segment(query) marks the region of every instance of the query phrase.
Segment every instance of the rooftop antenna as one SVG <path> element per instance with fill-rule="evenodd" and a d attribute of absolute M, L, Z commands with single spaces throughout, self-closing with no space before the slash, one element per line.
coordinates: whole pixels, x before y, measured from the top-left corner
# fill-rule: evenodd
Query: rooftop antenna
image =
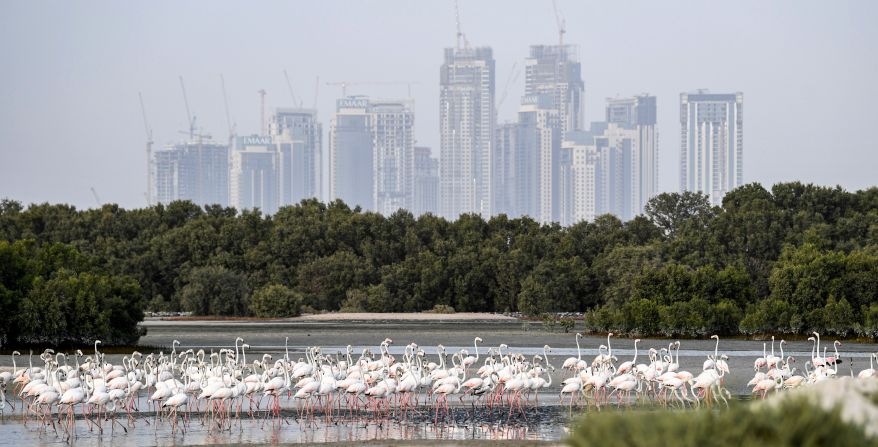
<path fill-rule="evenodd" d="M 228 129 L 228 136 L 230 148 L 233 141 L 233 138 L 235 134 L 235 126 L 232 122 L 230 115 L 225 84 L 224 81 L 224 75 L 220 74 L 221 85 L 223 96 L 225 111 Z"/>
<path fill-rule="evenodd" d="M 287 70 L 284 69 L 283 72 L 286 82 L 291 98 L 293 106 L 294 108 L 295 106 L 297 101 L 288 75 Z M 299 100 L 299 108 L 302 108 L 302 102 L 303 101 Z"/>
<path fill-rule="evenodd" d="M 566 32 L 566 23 L 562 15 L 559 13 L 557 5 L 557 0 L 553 0 L 552 4 L 558 30 L 559 38 L 559 49 L 563 52 L 564 44 L 564 35 Z"/>
<path fill-rule="evenodd" d="M 184 81 L 182 76 L 179 76 L 180 83 L 184 101 L 187 117 L 189 129 L 189 136 L 190 140 L 194 139 L 195 131 L 195 122 L 196 118 L 191 115 L 186 91 Z"/>
<path fill-rule="evenodd" d="M 262 135 L 266 135 L 267 131 L 265 127 L 265 100 L 266 92 L 264 89 L 260 89 L 257 93 L 260 95 L 261 103 L 261 109 L 260 122 Z"/>
<path fill-rule="evenodd" d="M 152 154 L 153 136 L 153 132 L 148 123 L 147 117 L 144 104 L 142 97 L 142 93 L 138 92 L 140 104 L 147 140 L 146 144 L 147 158 L 147 187 L 146 198 L 148 206 L 152 206 L 153 202 L 152 200 L 153 184 L 153 163 Z"/>
<path fill-rule="evenodd" d="M 461 27 L 460 17 L 459 10 L 459 0 L 455 0 L 454 6 L 455 6 L 456 35 L 456 43 L 457 49 L 468 48 L 469 46 L 468 42 L 464 33 L 462 32 Z M 463 45 L 460 43 L 463 42 Z"/>

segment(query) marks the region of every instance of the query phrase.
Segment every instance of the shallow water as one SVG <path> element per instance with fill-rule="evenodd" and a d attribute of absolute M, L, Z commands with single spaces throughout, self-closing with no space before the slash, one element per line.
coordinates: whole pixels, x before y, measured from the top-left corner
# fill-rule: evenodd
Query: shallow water
<path fill-rule="evenodd" d="M 578 352 L 573 334 L 547 333 L 534 324 L 517 322 L 307 322 L 256 323 L 252 322 L 146 322 L 149 334 L 141 339 L 141 344 L 169 348 L 173 339 L 181 340 L 177 351 L 190 348 L 212 350 L 234 347 L 234 338 L 241 335 L 249 345 L 247 360 L 252 361 L 267 353 L 278 359 L 289 349 L 291 359 L 303 357 L 306 346 L 321 346 L 324 354 L 343 352 L 350 343 L 356 358 L 366 348 L 378 354 L 378 345 L 386 336 L 395 340 L 389 351 L 398 358 L 409 342 L 417 342 L 427 353 L 427 361 L 437 361 L 436 346 L 443 343 L 449 354 L 465 348 L 474 356 L 473 338 L 478 335 L 484 340 L 479 349 L 482 359 L 488 348 L 508 344 L 507 350 L 529 356 L 542 355 L 545 343 L 551 346 L 549 361 L 559 369 L 551 376 L 554 384 L 539 396 L 540 406 L 527 408 L 528 421 L 504 411 L 473 416 L 463 407 L 453 408 L 445 423 L 434 424 L 424 407 L 420 418 L 378 422 L 366 416 L 326 423 L 319 416 L 311 421 L 298 420 L 293 401 L 285 400 L 286 418 L 280 422 L 245 418 L 226 431 L 202 425 L 200 417 L 193 417 L 185 433 L 173 433 L 167 421 L 154 423 L 151 416 L 139 418 L 127 434 L 117 425 L 112 434 L 106 422 L 103 436 L 89 431 L 85 420 L 77 420 L 77 445 L 179 445 L 349 442 L 392 439 L 413 440 L 540 440 L 557 441 L 564 438 L 568 424 L 568 407 L 559 403 L 559 382 L 570 374 L 560 369 L 564 359 L 580 355 L 589 362 L 598 352 L 597 346 L 608 343 L 606 337 L 583 337 Z M 753 361 L 763 354 L 763 341 L 721 339 L 718 353 L 728 355 L 731 372 L 725 379 L 725 385 L 737 398 L 747 398 L 751 395 L 745 383 L 753 376 Z M 0 445 L 44 445 L 64 443 L 64 434 L 39 428 L 32 420 L 26 427 L 20 418 L 11 418 L 7 407 L 5 420 L 0 420 Z M 704 360 L 714 352 L 714 340 L 682 340 L 679 355 L 680 369 L 698 373 Z M 869 353 L 878 350 L 878 345 L 846 342 L 839 347 L 843 363 L 838 367 L 839 375 L 850 375 L 852 361 L 855 372 L 869 366 Z M 812 342 L 799 340 L 784 344 L 784 354 L 798 358 L 793 364 L 801 371 L 812 350 Z M 633 340 L 613 337 L 610 344 L 620 363 L 634 356 Z M 639 359 L 644 360 L 648 348 L 668 348 L 669 339 L 644 339 L 638 345 Z M 834 355 L 832 340 L 822 339 L 821 346 L 828 346 L 827 355 Z M 0 368 L 13 365 L 9 356 L 0 356 Z M 107 355 L 109 362 L 118 363 L 122 355 Z M 28 361 L 25 356 L 17 358 L 19 368 Z M 142 395 L 140 408 L 148 409 Z M 781 355 L 777 343 L 774 354 Z M 770 339 L 765 348 L 770 352 Z"/>
<path fill-rule="evenodd" d="M 181 425 L 174 429 L 169 420 L 158 420 L 153 416 L 138 418 L 133 425 L 128 424 L 124 416 L 119 417 L 119 425 L 103 422 L 104 434 L 99 433 L 96 427 L 82 419 L 76 421 L 76 435 L 70 440 L 78 445 L 128 446 L 235 444 L 357 442 L 394 439 L 403 440 L 502 440 L 557 441 L 565 437 L 567 421 L 566 409 L 554 406 L 527 410 L 527 421 L 517 414 L 510 419 L 505 410 L 472 412 L 464 408 L 455 408 L 437 424 L 432 421 L 430 411 L 424 411 L 420 416 L 404 420 L 392 419 L 379 421 L 369 417 L 335 417 L 329 424 L 320 416 L 299 418 L 295 412 L 285 412 L 282 418 L 244 418 L 222 428 L 206 422 L 198 415 L 192 415 L 184 431 Z M 68 443 L 67 433 L 61 427 L 57 431 L 50 425 L 44 427 L 32 419 L 26 426 L 18 416 L 0 421 L 0 445 L 59 445 Z"/>

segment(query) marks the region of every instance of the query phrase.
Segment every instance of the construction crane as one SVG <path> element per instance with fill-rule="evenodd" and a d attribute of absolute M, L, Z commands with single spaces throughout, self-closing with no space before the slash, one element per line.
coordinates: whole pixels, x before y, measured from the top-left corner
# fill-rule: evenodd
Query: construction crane
<path fill-rule="evenodd" d="M 224 80 L 224 75 L 220 74 L 221 85 L 224 103 L 226 119 L 227 120 L 228 132 L 229 145 L 231 147 L 235 133 L 235 126 L 232 121 L 230 117 L 229 107 L 228 103 L 226 90 Z"/>
<path fill-rule="evenodd" d="M 411 97 L 411 86 L 419 84 L 417 81 L 338 81 L 336 82 L 327 82 L 326 85 L 333 86 L 340 86 L 342 90 L 342 97 L 347 97 L 347 87 L 355 85 L 406 85 L 408 89 L 408 97 Z"/>
<path fill-rule="evenodd" d="M 460 17 L 459 10 L 459 1 L 455 0 L 454 4 L 455 10 L 456 34 L 456 45 L 457 49 L 465 48 L 469 48 L 469 43 L 464 33 L 462 32 L 461 27 Z M 463 43 L 463 45 L 460 44 Z"/>
<path fill-rule="evenodd" d="M 194 142 L 197 137 L 197 142 L 201 143 L 205 140 L 210 140 L 213 138 L 212 135 L 198 132 L 193 132 L 191 133 L 187 131 L 178 131 L 178 133 L 185 135 L 190 135 L 190 141 L 186 143 Z"/>
<path fill-rule="evenodd" d="M 154 142 L 153 137 L 153 132 L 148 123 L 147 116 L 141 92 L 138 92 L 139 99 L 146 135 L 147 139 L 146 143 L 147 161 L 147 188 L 146 197 L 148 206 L 152 206 L 153 202 L 152 200 L 153 188 L 153 169 L 152 146 Z"/>
<path fill-rule="evenodd" d="M 559 50 L 563 52 L 564 44 L 564 36 L 566 32 L 566 23 L 562 15 L 559 13 L 557 5 L 557 0 L 553 0 L 552 4 L 558 30 L 559 36 Z"/>
<path fill-rule="evenodd" d="M 90 189 L 93 196 L 97 204 L 98 208 L 102 207 L 102 202 L 97 193 L 94 187 L 91 187 Z"/>
<path fill-rule="evenodd" d="M 188 124 L 190 133 L 190 139 L 194 138 L 195 130 L 195 124 L 196 118 L 191 115 L 185 86 L 184 81 L 182 76 L 179 76 L 180 83 L 184 101 L 187 117 Z"/>
<path fill-rule="evenodd" d="M 286 70 L 283 70 L 283 72 L 285 79 L 291 98 L 292 102 L 294 108 L 297 102 L 297 99 L 294 93 L 290 79 Z M 300 109 L 303 105 L 303 101 L 301 99 L 298 101 Z"/>
<path fill-rule="evenodd" d="M 496 110 L 499 110 L 500 106 L 504 103 L 508 95 L 510 85 L 518 79 L 521 70 L 517 70 L 517 62 L 514 62 L 509 75 L 502 91 L 500 98 L 497 103 L 495 107 Z"/>
<path fill-rule="evenodd" d="M 265 126 L 265 97 L 267 92 L 263 89 L 261 89 L 257 92 L 260 96 L 261 103 L 260 122 L 260 128 L 263 136 L 267 134 L 267 130 Z"/>

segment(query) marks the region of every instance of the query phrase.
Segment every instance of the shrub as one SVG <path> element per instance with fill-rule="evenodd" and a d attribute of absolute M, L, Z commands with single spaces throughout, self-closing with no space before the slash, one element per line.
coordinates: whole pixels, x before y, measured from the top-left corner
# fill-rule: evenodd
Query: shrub
<path fill-rule="evenodd" d="M 796 317 L 794 310 L 788 302 L 772 298 L 768 298 L 748 307 L 747 311 L 740 324 L 740 331 L 746 334 L 785 333 L 795 333 L 800 323 L 801 319 Z"/>
<path fill-rule="evenodd" d="M 620 329 L 632 335 L 641 335 L 654 334 L 659 331 L 660 323 L 659 305 L 653 301 L 648 299 L 639 299 L 625 304 L 622 308 L 617 321 L 621 319 Z"/>
<path fill-rule="evenodd" d="M 250 305 L 251 310 L 255 316 L 266 318 L 278 318 L 299 316 L 301 313 L 303 298 L 302 294 L 298 292 L 279 284 L 271 284 L 258 289 L 253 295 Z"/>
<path fill-rule="evenodd" d="M 584 319 L 585 331 L 590 332 L 609 332 L 615 330 L 619 332 L 623 330 L 615 323 L 621 318 L 617 318 L 618 311 L 610 308 L 609 306 L 603 306 L 591 310 L 585 313 Z"/>
<path fill-rule="evenodd" d="M 425 311 L 425 313 L 448 314 L 453 314 L 456 312 L 453 306 L 442 304 L 436 304 L 432 309 Z"/>
<path fill-rule="evenodd" d="M 825 332 L 842 337 L 850 335 L 853 331 L 855 320 L 854 311 L 852 307 L 845 298 L 836 301 L 834 297 L 830 296 L 823 310 L 823 328 Z"/>
<path fill-rule="evenodd" d="M 861 306 L 861 310 L 863 317 L 863 323 L 859 331 L 861 336 L 869 337 L 874 339 L 878 339 L 878 304 L 874 303 L 868 306 Z"/>
<path fill-rule="evenodd" d="M 730 335 L 737 334 L 739 324 L 742 318 L 742 314 L 741 310 L 735 302 L 731 300 L 725 299 L 711 306 L 709 314 L 707 317 L 708 322 L 707 324 L 711 332 L 726 335 Z"/>
<path fill-rule="evenodd" d="M 196 315 L 242 316 L 249 312 L 249 299 L 245 276 L 237 272 L 218 266 L 207 266 L 193 269 L 188 276 L 188 283 L 181 289 L 180 299 L 183 309 L 191 312 Z"/>
<path fill-rule="evenodd" d="M 728 410 L 658 411 L 641 410 L 620 412 L 615 411 L 592 413 L 580 420 L 571 436 L 566 441 L 568 445 L 580 447 L 593 446 L 609 447 L 622 446 L 677 446 L 681 447 L 720 446 L 749 446 L 766 445 L 782 447 L 832 445 L 855 446 L 876 446 L 876 441 L 868 438 L 862 428 L 845 423 L 839 415 L 839 411 L 825 411 L 816 406 L 804 403 L 799 399 L 789 399 L 775 406 L 735 403 Z"/>
<path fill-rule="evenodd" d="M 342 302 L 339 312 L 346 313 L 361 313 L 365 312 L 368 304 L 368 296 L 366 292 L 360 289 L 353 289 L 346 292 L 346 297 Z"/>

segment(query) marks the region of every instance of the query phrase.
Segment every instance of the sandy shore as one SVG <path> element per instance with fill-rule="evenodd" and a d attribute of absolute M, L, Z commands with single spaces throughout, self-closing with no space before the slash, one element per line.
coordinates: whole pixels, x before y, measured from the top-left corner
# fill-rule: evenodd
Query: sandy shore
<path fill-rule="evenodd" d="M 387 321 L 468 321 L 495 320 L 515 320 L 515 318 L 500 314 L 486 313 L 470 313 L 462 312 L 460 313 L 443 314 L 437 313 L 330 313 L 306 315 L 291 319 L 294 321 L 339 321 L 362 320 Z"/>
<path fill-rule="evenodd" d="M 368 322 L 434 322 L 438 321 L 449 322 L 483 321 L 502 322 L 516 322 L 517 318 L 500 314 L 488 313 L 476 313 L 464 312 L 448 314 L 431 313 L 350 313 L 330 312 L 332 313 L 312 314 L 289 318 L 276 318 L 272 319 L 249 317 L 234 318 L 185 316 L 186 317 L 148 317 L 140 324 L 148 327 L 156 325 L 177 324 L 234 325 L 250 325 L 254 324 L 263 325 L 324 322 L 351 322 L 355 321 Z"/>

